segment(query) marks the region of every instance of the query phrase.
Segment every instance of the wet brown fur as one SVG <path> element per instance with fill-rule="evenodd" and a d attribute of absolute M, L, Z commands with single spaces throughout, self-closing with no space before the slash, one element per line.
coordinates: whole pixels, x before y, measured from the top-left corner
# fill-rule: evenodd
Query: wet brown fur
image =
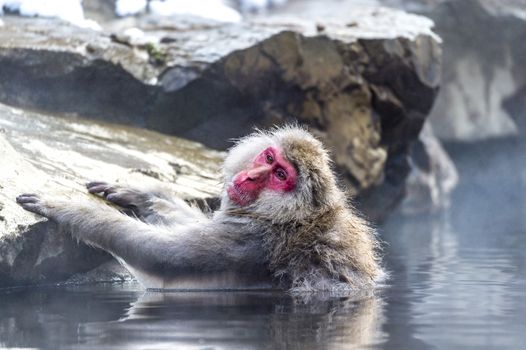
<path fill-rule="evenodd" d="M 286 158 L 294 164 L 299 174 L 296 200 L 311 199 L 296 205 L 297 211 L 285 221 L 280 220 L 280 213 L 268 213 L 268 215 L 253 212 L 250 207 L 230 209 L 229 214 L 249 217 L 257 222 L 264 229 L 263 240 L 270 270 L 280 286 L 288 289 L 304 291 L 309 290 L 332 290 L 373 286 L 383 275 L 378 254 L 379 248 L 374 229 L 348 205 L 344 194 L 337 186 L 328 155 L 321 143 L 303 130 L 295 128 L 275 130 L 271 137 L 277 137 Z"/>

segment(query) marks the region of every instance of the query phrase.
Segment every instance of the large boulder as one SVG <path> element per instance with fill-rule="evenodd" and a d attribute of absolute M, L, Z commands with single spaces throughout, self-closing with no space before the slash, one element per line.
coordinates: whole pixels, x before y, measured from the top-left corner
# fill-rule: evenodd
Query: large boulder
<path fill-rule="evenodd" d="M 75 200 L 87 194 L 83 184 L 90 180 L 97 179 L 146 185 L 161 185 L 187 199 L 199 200 L 216 197 L 220 190 L 219 167 L 223 154 L 209 150 L 198 144 L 140 129 L 96 123 L 91 121 L 56 118 L 0 105 L 0 287 L 64 281 L 73 275 L 91 270 L 112 258 L 107 254 L 76 242 L 66 232 L 61 232 L 54 223 L 24 210 L 15 203 L 16 196 L 25 192 L 61 194 Z M 126 278 L 126 274 L 112 265 L 107 264 L 89 274 L 84 280 L 98 281 Z M 76 282 L 83 279 L 77 275 L 72 281 Z M 98 200 L 93 196 L 87 196 L 92 200 Z"/>
<path fill-rule="evenodd" d="M 251 131 L 254 125 L 264 127 L 295 121 L 308 125 L 331 149 L 342 181 L 372 219 L 382 219 L 404 196 L 406 178 L 410 171 L 409 150 L 418 135 L 438 91 L 441 52 L 438 38 L 431 32 L 432 22 L 425 18 L 388 9 L 364 9 L 352 12 L 347 22 L 320 22 L 276 19 L 235 24 L 225 24 L 196 19 L 138 17 L 132 23 L 143 30 L 123 30 L 131 22 L 114 22 L 112 35 L 79 29 L 56 21 L 40 19 L 5 18 L 6 25 L 0 28 L 0 101 L 17 106 L 70 115 L 76 115 L 135 125 L 196 140 L 220 150 L 228 147 L 230 139 L 242 136 Z"/>

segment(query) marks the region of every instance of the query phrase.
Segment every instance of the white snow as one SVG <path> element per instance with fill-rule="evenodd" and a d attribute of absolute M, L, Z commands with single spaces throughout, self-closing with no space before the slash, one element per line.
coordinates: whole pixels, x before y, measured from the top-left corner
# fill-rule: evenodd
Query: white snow
<path fill-rule="evenodd" d="M 241 0 L 240 5 L 242 11 L 247 12 L 256 12 L 264 10 L 272 6 L 276 6 L 281 5 L 287 2 L 287 0 Z"/>
<path fill-rule="evenodd" d="M 150 11 L 154 14 L 158 15 L 167 16 L 178 14 L 187 14 L 211 19 L 226 22 L 237 22 L 241 21 L 241 16 L 239 12 L 227 6 L 220 0 L 194 0 L 190 1 L 180 0 L 168 0 L 164 1 L 156 0 L 152 0 L 149 4 Z"/>
<path fill-rule="evenodd" d="M 164 16 L 168 16 L 176 14 L 186 14 L 228 22 L 237 22 L 241 20 L 241 16 L 238 11 L 228 6 L 225 0 L 130 0 L 117 0 L 116 5 L 116 14 L 119 16 L 125 16 L 134 15 L 143 11 L 147 8 L 154 14 Z M 284 4 L 288 0 L 240 0 L 240 7 L 243 12 L 258 12 L 266 9 L 272 6 Z"/>
<path fill-rule="evenodd" d="M 285 4 L 288 0 L 241 0 L 240 5 L 242 11 L 245 12 L 258 12 L 263 11 L 273 6 L 277 6 Z"/>
<path fill-rule="evenodd" d="M 264 9 L 269 5 L 269 0 L 245 0 L 241 1 L 241 7 L 243 11 L 252 11 Z"/>
<path fill-rule="evenodd" d="M 147 4 L 147 0 L 117 0 L 115 6 L 115 11 L 118 16 L 128 16 L 137 14 L 145 10 Z"/>
<path fill-rule="evenodd" d="M 124 29 L 123 35 L 128 38 L 127 39 L 130 44 L 138 46 L 139 45 L 144 45 L 149 43 L 158 44 L 160 39 L 159 37 L 147 35 L 145 32 L 138 28 L 134 27 L 133 27 L 125 30 Z"/>
<path fill-rule="evenodd" d="M 117 0 L 115 4 L 115 11 L 118 16 L 125 16 L 134 15 L 143 11 L 148 7 L 153 14 L 164 16 L 168 16 L 176 14 L 186 14 L 227 22 L 239 22 L 242 18 L 241 13 L 225 4 L 224 0 Z M 100 30 L 100 26 L 94 21 L 85 18 L 82 6 L 82 0 L 0 0 L 0 15 L 3 14 L 2 8 L 18 12 L 23 16 L 28 16 L 55 17 L 69 22 L 77 26 Z M 258 11 L 263 10 L 271 6 L 282 4 L 288 0 L 241 0 L 241 9 L 244 11 Z"/>
<path fill-rule="evenodd" d="M 56 17 L 81 27 L 99 30 L 100 26 L 95 21 L 84 18 L 83 8 L 81 4 L 82 0 L 0 0 L 0 9 L 4 7 L 12 11 L 18 11 L 23 16 L 27 16 L 32 17 L 36 16 L 45 17 Z"/>

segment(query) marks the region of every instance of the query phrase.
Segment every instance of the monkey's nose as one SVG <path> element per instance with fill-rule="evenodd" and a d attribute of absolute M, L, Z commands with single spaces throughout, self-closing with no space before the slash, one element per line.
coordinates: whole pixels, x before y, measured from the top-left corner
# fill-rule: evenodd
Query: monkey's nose
<path fill-rule="evenodd" d="M 270 171 L 269 167 L 263 166 L 258 166 L 260 167 L 253 168 L 247 171 L 247 176 L 250 181 L 255 181 L 263 178 L 267 176 Z"/>

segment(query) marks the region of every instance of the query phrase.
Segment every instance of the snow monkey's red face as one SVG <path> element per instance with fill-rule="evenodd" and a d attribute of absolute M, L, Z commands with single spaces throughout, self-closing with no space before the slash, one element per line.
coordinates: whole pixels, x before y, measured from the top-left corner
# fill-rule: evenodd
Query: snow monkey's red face
<path fill-rule="evenodd" d="M 256 157 L 246 168 L 235 175 L 233 180 L 227 189 L 228 197 L 236 204 L 242 206 L 248 205 L 255 201 L 264 190 L 284 193 L 292 191 L 296 188 L 297 174 L 295 167 L 286 159 L 278 148 L 272 147 L 268 147 L 256 156 Z"/>

